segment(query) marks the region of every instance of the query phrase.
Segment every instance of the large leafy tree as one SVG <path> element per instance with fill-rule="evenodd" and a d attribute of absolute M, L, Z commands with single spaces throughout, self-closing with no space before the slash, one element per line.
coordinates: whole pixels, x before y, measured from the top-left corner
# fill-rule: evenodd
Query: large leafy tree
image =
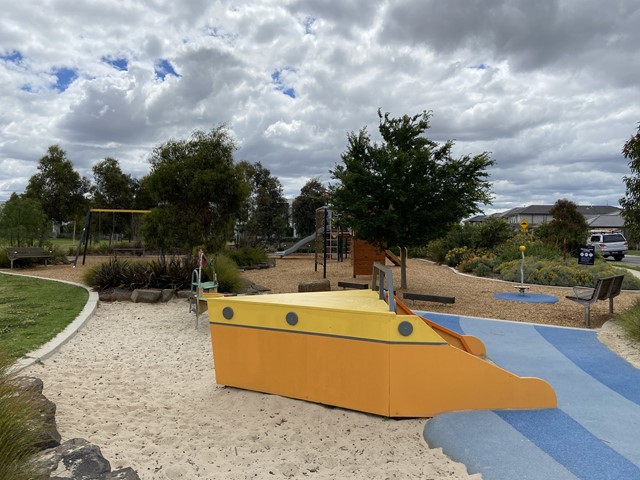
<path fill-rule="evenodd" d="M 51 225 L 39 201 L 35 199 L 23 197 L 13 193 L 0 212 L 0 236 L 4 238 L 13 246 L 42 246 L 45 239 L 51 230 Z"/>
<path fill-rule="evenodd" d="M 135 181 L 130 175 L 126 174 L 122 171 L 118 160 L 108 157 L 103 160 L 95 164 L 92 168 L 94 182 L 91 187 L 92 201 L 94 207 L 99 208 L 122 209 L 131 209 L 133 205 L 135 190 Z"/>
<path fill-rule="evenodd" d="M 156 147 L 150 159 L 151 172 L 143 181 L 145 190 L 155 204 L 151 214 L 144 217 L 143 232 L 148 243 L 166 250 L 173 249 L 183 249 L 191 252 L 195 247 L 204 246 L 210 253 L 220 250 L 231 237 L 235 220 L 248 194 L 248 185 L 244 182 L 241 169 L 233 162 L 233 155 L 236 145 L 225 126 L 220 126 L 208 132 L 196 131 L 187 140 L 171 140 Z"/>
<path fill-rule="evenodd" d="M 121 170 L 119 162 L 115 159 L 108 157 L 102 161 L 95 164 L 92 168 L 94 182 L 91 187 L 92 205 L 95 208 L 122 209 L 132 209 L 134 200 L 137 183 L 131 176 L 126 174 Z M 131 214 L 119 214 L 114 213 L 105 216 L 103 226 L 110 229 L 112 234 L 127 232 L 133 224 Z"/>
<path fill-rule="evenodd" d="M 447 232 L 452 225 L 471 215 L 480 211 L 479 204 L 489 203 L 491 199 L 487 168 L 494 163 L 486 152 L 473 156 L 452 157 L 452 140 L 440 145 L 423 135 L 429 127 L 430 112 L 396 118 L 390 117 L 388 113 L 383 114 L 378 110 L 380 134 L 383 140 L 380 144 L 373 142 L 365 129 L 349 134 L 347 150 L 342 154 L 343 164 L 337 165 L 331 173 L 339 183 L 332 188 L 332 202 L 335 210 L 343 215 L 354 229 L 355 235 L 384 249 L 399 245 L 401 252 L 401 288 L 406 288 L 406 248 L 423 245 Z"/>
<path fill-rule="evenodd" d="M 308 181 L 301 189 L 300 195 L 295 198 L 292 205 L 292 219 L 297 231 L 300 236 L 307 236 L 315 232 L 315 213 L 317 209 L 328 204 L 330 198 L 328 189 L 322 184 L 317 177 Z"/>
<path fill-rule="evenodd" d="M 289 227 L 289 204 L 283 194 L 282 186 L 277 178 L 271 175 L 270 171 L 259 162 L 252 164 L 244 162 L 242 166 L 246 180 L 252 189 L 246 205 L 244 232 L 255 238 L 268 241 L 277 241 L 285 235 Z"/>
<path fill-rule="evenodd" d="M 89 181 L 80 175 L 74 168 L 72 163 L 66 156 L 66 152 L 57 145 L 53 145 L 48 148 L 47 154 L 40 159 L 38 167 L 39 172 L 31 177 L 25 191 L 25 196 L 39 200 L 47 216 L 55 222 L 61 223 L 79 218 L 87 208 L 88 204 L 86 197 L 89 190 Z"/>
<path fill-rule="evenodd" d="M 640 242 L 640 126 L 637 133 L 630 138 L 625 144 L 622 150 L 623 156 L 630 161 L 628 165 L 631 171 L 631 175 L 623 177 L 626 187 L 626 193 L 624 198 L 620 199 L 620 203 L 625 221 L 625 227 L 628 235 L 632 242 L 636 243 Z"/>
<path fill-rule="evenodd" d="M 567 253 L 576 254 L 580 245 L 585 243 L 589 232 L 589 226 L 584 217 L 578 210 L 577 205 L 572 201 L 565 199 L 558 199 L 549 212 L 553 219 L 548 223 L 540 227 L 536 228 L 536 236 L 553 246 L 561 248 L 566 259 Z"/>

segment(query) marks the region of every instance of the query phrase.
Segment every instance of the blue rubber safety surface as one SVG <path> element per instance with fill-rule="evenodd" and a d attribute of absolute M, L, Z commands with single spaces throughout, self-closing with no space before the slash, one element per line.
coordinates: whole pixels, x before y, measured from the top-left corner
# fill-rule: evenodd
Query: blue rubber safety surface
<path fill-rule="evenodd" d="M 520 302 L 531 303 L 548 303 L 552 304 L 558 302 L 558 298 L 551 295 L 531 293 L 521 294 L 518 292 L 501 292 L 493 295 L 493 297 L 499 299 L 503 300 Z"/>
<path fill-rule="evenodd" d="M 488 359 L 519 376 L 535 376 L 548 381 L 555 390 L 558 400 L 558 409 L 491 411 L 468 411 L 443 414 L 428 420 L 423 435 L 431 448 L 440 448 L 454 460 L 464 463 L 470 473 L 481 473 L 484 480 L 539 480 L 543 479 L 622 480 L 640 480 L 640 371 L 599 343 L 596 331 L 547 326 L 422 312 L 416 312 L 454 331 L 479 337 L 486 346 Z"/>

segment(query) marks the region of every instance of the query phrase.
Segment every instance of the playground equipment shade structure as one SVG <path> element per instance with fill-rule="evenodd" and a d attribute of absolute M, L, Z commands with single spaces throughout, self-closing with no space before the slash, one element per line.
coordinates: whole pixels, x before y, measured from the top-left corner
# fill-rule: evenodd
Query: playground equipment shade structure
<path fill-rule="evenodd" d="M 443 412 L 474 409 L 526 409 L 555 408 L 556 394 L 547 382 L 538 378 L 519 377 L 484 359 L 485 350 L 481 341 L 475 337 L 461 335 L 416 315 L 396 297 L 391 311 L 387 301 L 371 290 L 345 290 L 339 291 L 212 298 L 207 301 L 217 384 L 268 393 L 390 417 L 430 417 Z"/>

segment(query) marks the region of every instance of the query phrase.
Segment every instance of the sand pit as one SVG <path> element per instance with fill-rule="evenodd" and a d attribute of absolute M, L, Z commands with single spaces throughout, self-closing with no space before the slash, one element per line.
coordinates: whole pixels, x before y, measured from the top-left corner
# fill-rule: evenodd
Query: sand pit
<path fill-rule="evenodd" d="M 189 313 L 186 301 L 175 300 L 166 304 L 101 303 L 94 318 L 55 355 L 23 372 L 43 379 L 47 396 L 58 405 L 57 420 L 63 440 L 82 437 L 100 446 L 114 469 L 131 465 L 143 479 L 350 478 L 481 479 L 481 475 L 468 475 L 464 465 L 453 462 L 438 449 L 429 449 L 421 434 L 426 419 L 394 420 L 275 396 L 216 386 L 207 320 L 194 330 L 194 315 Z M 536 286 L 535 291 L 557 296 L 560 300 L 556 305 L 533 306 L 493 300 L 493 293 L 511 289 L 510 284 L 454 274 L 450 269 L 414 259 L 409 264 L 410 290 L 457 297 L 455 305 L 417 303 L 415 307 L 444 313 L 583 327 L 583 311 L 564 297 L 570 289 Z M 278 259 L 276 268 L 245 272 L 245 278 L 270 288 L 273 293 L 296 291 L 298 282 L 322 278 L 322 270 L 314 271 L 313 257 Z M 606 302 L 598 302 L 592 313 L 592 326 L 606 325 L 598 333 L 602 341 L 636 366 L 640 366 L 639 344 L 627 340 L 608 314 Z M 30 268 L 20 273 L 80 282 L 89 265 L 109 258 L 92 258 L 88 265 L 73 269 L 66 265 Z M 352 280 L 349 262 L 329 264 L 328 275 L 335 290 L 338 280 Z M 624 292 L 616 301 L 616 312 L 628 307 L 638 298 L 638 292 Z"/>
<path fill-rule="evenodd" d="M 160 479 L 337 478 L 384 479 L 388 478 L 479 479 L 480 475 L 469 476 L 464 465 L 453 462 L 439 450 L 429 449 L 421 436 L 425 419 L 395 420 L 280 397 L 219 386 L 215 384 L 211 347 L 207 321 L 196 330 L 185 300 L 175 300 L 166 304 L 102 303 L 89 323 L 54 356 L 23 373 L 41 377 L 45 386 L 45 395 L 56 403 L 58 427 L 63 439 L 81 437 L 99 445 L 114 469 L 132 466 L 143 480 Z"/>

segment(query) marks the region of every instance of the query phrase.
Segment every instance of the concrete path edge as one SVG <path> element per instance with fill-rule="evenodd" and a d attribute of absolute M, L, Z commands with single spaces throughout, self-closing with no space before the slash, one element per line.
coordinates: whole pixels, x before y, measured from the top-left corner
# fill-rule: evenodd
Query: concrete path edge
<path fill-rule="evenodd" d="M 53 279 L 35 276 L 17 274 L 6 272 L 0 272 L 0 273 L 8 275 L 24 276 L 35 279 L 53 281 L 77 286 L 85 289 L 89 294 L 88 300 L 84 307 L 75 319 L 62 331 L 51 340 L 37 349 L 27 354 L 16 362 L 11 369 L 11 373 L 17 373 L 36 363 L 43 361 L 55 353 L 77 333 L 95 313 L 97 309 L 99 301 L 99 296 L 97 292 L 92 291 L 86 286 L 76 283 L 63 280 Z"/>

